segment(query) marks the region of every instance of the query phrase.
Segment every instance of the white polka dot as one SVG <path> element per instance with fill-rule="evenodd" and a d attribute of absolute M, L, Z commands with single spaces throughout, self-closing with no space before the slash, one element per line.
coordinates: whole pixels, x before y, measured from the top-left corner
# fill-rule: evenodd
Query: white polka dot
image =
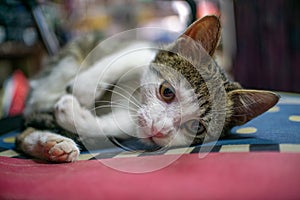
<path fill-rule="evenodd" d="M 8 138 L 4 138 L 3 141 L 6 143 L 14 143 L 15 141 L 15 137 L 6 137 Z"/>
<path fill-rule="evenodd" d="M 241 128 L 236 130 L 236 133 L 243 134 L 249 134 L 257 132 L 257 129 L 253 127 L 244 127 L 246 128 Z"/>
<path fill-rule="evenodd" d="M 289 117 L 289 120 L 295 122 L 300 122 L 300 116 L 298 115 L 293 115 Z"/>
<path fill-rule="evenodd" d="M 281 109 L 277 106 L 275 106 L 271 108 L 266 112 L 273 112 L 271 113 L 275 112 L 279 112 L 280 110 Z"/>

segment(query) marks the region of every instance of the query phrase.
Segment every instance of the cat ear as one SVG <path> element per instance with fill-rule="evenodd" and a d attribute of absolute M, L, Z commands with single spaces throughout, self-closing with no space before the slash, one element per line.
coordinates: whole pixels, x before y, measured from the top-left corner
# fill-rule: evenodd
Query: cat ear
<path fill-rule="evenodd" d="M 213 55 L 218 44 L 220 39 L 221 31 L 221 26 L 220 21 L 218 17 L 213 15 L 211 16 L 206 16 L 196 21 L 188 27 L 184 33 L 180 38 L 187 36 L 197 42 L 200 42 L 202 46 L 209 54 L 211 56 Z"/>
<path fill-rule="evenodd" d="M 233 112 L 231 116 L 231 123 L 234 125 L 241 125 L 247 122 L 252 119 L 268 110 L 275 105 L 278 101 L 280 97 L 276 94 L 272 92 L 267 91 L 253 90 L 247 90 L 241 89 L 239 90 L 234 90 L 228 93 L 228 97 L 229 99 L 232 103 L 232 110 Z"/>

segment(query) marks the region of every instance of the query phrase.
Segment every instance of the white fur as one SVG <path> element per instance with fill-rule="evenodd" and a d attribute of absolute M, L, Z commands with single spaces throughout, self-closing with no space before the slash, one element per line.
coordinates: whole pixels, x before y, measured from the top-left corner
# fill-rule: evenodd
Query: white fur
<path fill-rule="evenodd" d="M 79 151 L 77 146 L 74 141 L 70 139 L 54 133 L 46 131 L 35 131 L 29 135 L 25 138 L 22 144 L 22 150 L 27 153 L 33 156 L 47 160 L 61 162 L 72 162 L 78 159 Z"/>
<path fill-rule="evenodd" d="M 83 140 L 90 138 L 103 138 L 107 136 L 117 136 L 121 137 L 121 130 L 132 130 L 132 124 L 127 122 L 125 119 L 128 119 L 128 114 L 126 110 L 118 110 L 112 114 L 105 115 L 100 117 L 95 116 L 88 110 L 80 105 L 75 97 L 71 95 L 64 95 L 55 105 L 55 113 L 56 119 L 59 125 L 63 127 L 67 130 L 71 132 L 79 134 Z"/>
<path fill-rule="evenodd" d="M 135 43 L 122 50 L 118 52 L 109 56 L 108 56 L 96 63 L 88 70 L 78 75 L 68 84 L 73 87 L 72 93 L 78 100 L 81 104 L 87 107 L 91 107 L 94 103 L 95 99 L 99 98 L 110 85 L 105 84 L 113 84 L 119 80 L 123 75 L 132 70 L 136 68 L 142 67 L 148 65 L 154 57 L 155 53 L 152 49 L 151 45 L 147 43 Z M 126 81 L 133 81 L 135 75 L 140 76 L 137 74 L 133 74 L 128 77 Z"/>

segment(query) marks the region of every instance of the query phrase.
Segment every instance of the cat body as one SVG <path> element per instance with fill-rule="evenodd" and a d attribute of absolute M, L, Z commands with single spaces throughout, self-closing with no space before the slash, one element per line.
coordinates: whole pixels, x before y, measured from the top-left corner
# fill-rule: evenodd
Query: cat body
<path fill-rule="evenodd" d="M 226 135 L 231 127 L 242 124 L 261 114 L 278 102 L 278 96 L 272 92 L 242 89 L 240 85 L 229 80 L 224 73 L 211 58 L 219 42 L 221 30 L 219 18 L 212 16 L 207 16 L 192 24 L 176 41 L 161 49 L 154 48 L 153 44 L 141 42 L 134 42 L 115 52 L 102 55 L 93 62 L 84 62 L 79 68 L 78 60 L 71 56 L 67 56 L 60 60 L 53 71 L 46 78 L 42 78 L 36 81 L 24 113 L 27 120 L 27 128 L 17 139 L 17 146 L 21 151 L 38 158 L 58 162 L 72 162 L 78 158 L 79 150 L 75 141 L 80 140 L 88 149 L 97 146 L 104 146 L 103 142 L 107 141 L 111 138 L 126 139 L 132 137 L 138 138 L 146 145 L 164 147 L 197 145 L 207 141 L 216 140 Z M 44 120 L 42 116 L 43 112 L 50 119 Z M 57 82 L 53 84 L 54 77 L 58 78 Z M 60 68 L 65 68 L 65 72 Z"/>

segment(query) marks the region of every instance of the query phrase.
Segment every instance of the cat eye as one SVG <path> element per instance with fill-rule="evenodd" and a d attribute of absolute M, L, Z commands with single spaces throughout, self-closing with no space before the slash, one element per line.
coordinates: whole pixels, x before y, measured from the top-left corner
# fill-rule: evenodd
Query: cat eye
<path fill-rule="evenodd" d="M 166 81 L 164 82 L 160 85 L 159 92 L 161 97 L 165 102 L 170 103 L 175 97 L 175 91 L 171 84 Z"/>
<path fill-rule="evenodd" d="M 201 121 L 200 121 L 196 119 L 192 119 L 194 120 L 190 120 L 183 124 L 183 128 L 185 128 L 188 133 L 194 136 L 204 133 L 205 129 L 206 130 L 204 126 Z"/>

